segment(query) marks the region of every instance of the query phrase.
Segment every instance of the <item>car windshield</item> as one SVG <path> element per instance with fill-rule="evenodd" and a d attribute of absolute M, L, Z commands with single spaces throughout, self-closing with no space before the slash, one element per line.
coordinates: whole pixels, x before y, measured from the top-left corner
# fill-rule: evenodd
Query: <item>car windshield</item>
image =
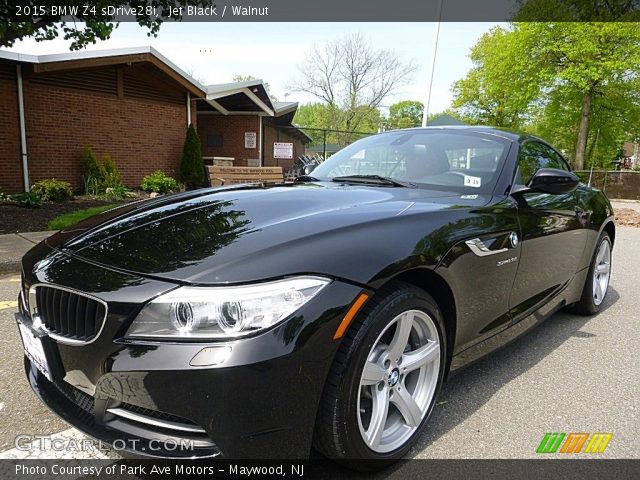
<path fill-rule="evenodd" d="M 386 133 L 365 138 L 350 145 L 332 156 L 313 171 L 312 176 L 320 180 L 350 183 L 367 183 L 383 186 L 411 186 L 458 192 L 465 194 L 483 194 L 492 192 L 509 149 L 510 141 L 494 135 L 478 132 L 431 130 L 407 130 Z"/>

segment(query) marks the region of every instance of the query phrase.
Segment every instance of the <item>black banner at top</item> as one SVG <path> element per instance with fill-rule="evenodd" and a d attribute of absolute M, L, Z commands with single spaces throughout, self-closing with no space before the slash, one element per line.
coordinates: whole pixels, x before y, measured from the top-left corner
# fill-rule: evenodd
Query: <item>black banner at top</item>
<path fill-rule="evenodd" d="M 3 22 L 81 21 L 96 19 L 123 22 L 143 21 L 232 22 L 427 22 L 440 20 L 446 22 L 556 21 L 640 21 L 640 0 L 184 0 L 131 0 L 94 1 L 42 0 L 5 0 L 0 7 L 0 32 Z"/>

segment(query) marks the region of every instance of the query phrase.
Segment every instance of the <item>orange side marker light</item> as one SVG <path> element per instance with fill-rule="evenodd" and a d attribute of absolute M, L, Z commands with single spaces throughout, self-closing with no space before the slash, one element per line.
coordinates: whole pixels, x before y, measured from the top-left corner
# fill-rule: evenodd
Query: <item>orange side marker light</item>
<path fill-rule="evenodd" d="M 334 335 L 333 339 L 336 340 L 342 338 L 352 321 L 360 310 L 364 303 L 369 299 L 369 295 L 365 293 L 361 293 L 353 303 L 347 312 L 340 324 Z"/>

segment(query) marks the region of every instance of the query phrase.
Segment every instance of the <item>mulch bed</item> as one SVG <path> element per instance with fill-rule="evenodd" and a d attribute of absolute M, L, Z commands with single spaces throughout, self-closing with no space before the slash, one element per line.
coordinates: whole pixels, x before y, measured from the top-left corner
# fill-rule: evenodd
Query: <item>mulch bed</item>
<path fill-rule="evenodd" d="M 633 209 L 627 208 L 615 208 L 615 219 L 617 226 L 623 226 L 640 227 L 640 213 Z"/>
<path fill-rule="evenodd" d="M 98 206 L 111 204 L 120 202 L 104 199 L 99 199 L 88 197 L 78 197 L 73 200 L 61 202 L 52 202 L 44 203 L 42 207 L 33 209 L 5 203 L 0 203 L 0 234 L 42 231 L 48 230 L 47 226 L 49 222 L 59 215 Z"/>

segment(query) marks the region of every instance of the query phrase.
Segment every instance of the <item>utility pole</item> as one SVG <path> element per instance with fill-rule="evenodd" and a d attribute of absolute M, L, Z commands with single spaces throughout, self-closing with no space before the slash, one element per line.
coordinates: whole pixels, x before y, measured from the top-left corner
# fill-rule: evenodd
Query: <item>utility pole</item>
<path fill-rule="evenodd" d="M 436 21 L 434 29 L 431 64 L 428 80 L 427 96 L 423 112 L 422 126 L 425 127 L 427 126 L 433 82 L 437 53 L 441 20 L 444 0 L 438 0 L 438 4 L 436 16 Z"/>

